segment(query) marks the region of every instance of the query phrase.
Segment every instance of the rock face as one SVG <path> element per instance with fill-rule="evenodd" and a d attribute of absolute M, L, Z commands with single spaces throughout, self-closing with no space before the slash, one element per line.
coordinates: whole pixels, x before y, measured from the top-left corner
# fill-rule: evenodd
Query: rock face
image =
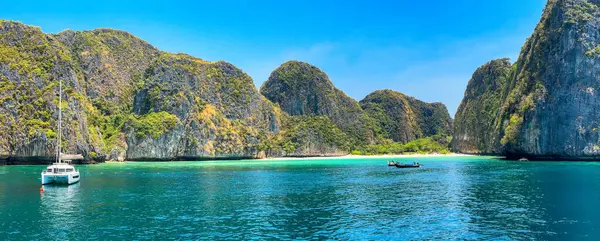
<path fill-rule="evenodd" d="M 550 0 L 535 31 L 525 44 L 518 60 L 515 64 L 505 88 L 502 92 L 502 101 L 494 123 L 497 133 L 490 141 L 498 140 L 500 148 L 498 152 L 512 158 L 525 157 L 529 158 L 584 159 L 600 160 L 600 111 L 600 98 L 597 91 L 600 87 L 600 34 L 597 30 L 600 26 L 600 0 Z M 477 145 L 476 139 L 473 143 L 455 146 L 459 151 L 468 152 L 472 151 L 495 152 L 494 144 Z M 463 139 L 468 132 L 457 130 L 457 139 Z M 457 117 L 457 122 L 461 123 L 466 120 Z M 478 129 L 486 129 L 486 126 L 479 126 Z M 464 125 L 457 124 L 457 128 Z"/>
<path fill-rule="evenodd" d="M 552 0 L 548 3 L 541 20 L 534 33 L 527 41 L 516 65 L 515 72 L 509 86 L 508 95 L 501 110 L 499 123 L 503 130 L 502 144 L 506 155 L 511 156 L 573 158 L 590 158 L 597 159 L 600 155 L 599 122 L 600 114 L 597 110 L 600 106 L 600 98 L 595 91 L 600 88 L 600 34 L 597 30 L 600 26 L 600 1 L 580 0 Z"/>
<path fill-rule="evenodd" d="M 281 65 L 280 67 L 273 71 L 269 78 L 262 86 L 260 92 L 268 99 L 274 103 L 279 104 L 282 110 L 292 116 L 326 116 L 342 130 L 352 138 L 354 143 L 371 143 L 375 141 L 375 134 L 373 130 L 373 122 L 362 109 L 357 101 L 349 97 L 340 90 L 336 88 L 325 73 L 318 68 L 307 63 L 296 61 L 290 61 Z"/>
<path fill-rule="evenodd" d="M 498 111 L 502 104 L 503 94 L 509 80 L 512 66 L 508 59 L 498 59 L 485 64 L 477 69 L 469 82 L 463 99 L 456 113 L 454 125 L 454 135 L 452 143 L 453 149 L 463 153 L 474 154 L 495 154 L 500 153 L 500 142 L 498 130 L 496 127 L 496 121 L 498 117 Z"/>
<path fill-rule="evenodd" d="M 250 77 L 234 66 L 225 62 L 208 62 L 187 55 L 163 53 L 146 71 L 140 89 L 136 92 L 133 109 L 137 118 L 127 125 L 127 141 L 128 145 L 127 160 L 152 159 L 247 158 L 259 157 L 260 149 L 258 145 L 263 138 L 278 131 L 279 127 L 279 116 L 274 107 L 259 94 Z M 165 129 L 150 129 L 164 125 Z"/>
<path fill-rule="evenodd" d="M 375 121 L 382 137 L 398 142 L 405 143 L 423 137 L 438 135 L 451 135 L 452 120 L 445 105 L 441 103 L 427 103 L 391 90 L 379 90 L 370 94 L 360 101 L 362 107 Z"/>
<path fill-rule="evenodd" d="M 395 140 L 406 141 L 421 137 L 447 133 L 451 123 L 446 108 L 441 104 L 428 104 L 409 97 L 377 101 L 373 98 L 363 109 L 359 103 L 338 90 L 323 72 L 312 65 L 295 61 L 285 63 L 275 70 L 259 92 L 250 77 L 241 70 L 226 62 L 210 62 L 187 55 L 162 52 L 146 42 L 126 32 L 109 29 L 98 29 L 90 31 L 64 31 L 58 34 L 45 34 L 38 28 L 11 21 L 0 21 L 0 143 L 0 163 L 14 164 L 47 163 L 54 160 L 57 140 L 58 84 L 63 83 L 62 107 L 63 111 L 62 150 L 66 153 L 83 155 L 86 161 L 122 160 L 150 160 L 262 158 L 268 156 L 334 156 L 347 154 L 354 148 Z M 388 123 L 394 123 L 400 127 L 389 127 Z M 394 102 L 407 105 L 397 107 Z"/>
<path fill-rule="evenodd" d="M 85 88 L 81 95 L 88 105 L 87 111 L 89 118 L 90 131 L 101 134 L 103 154 L 107 155 L 109 160 L 121 160 L 125 158 L 125 152 L 128 148 L 124 135 L 121 130 L 131 112 L 136 83 L 140 82 L 148 66 L 159 56 L 160 51 L 146 42 L 124 31 L 108 29 L 98 29 L 90 31 L 64 31 L 54 36 L 71 50 L 73 62 L 81 71 L 80 81 L 84 83 Z"/>
<path fill-rule="evenodd" d="M 273 141 L 278 147 L 275 153 L 271 153 L 272 156 L 292 156 L 296 157 L 319 156 L 335 156 L 348 155 L 351 143 L 347 134 L 340 130 L 327 116 L 292 116 L 282 115 L 282 130 L 277 140 Z"/>
<path fill-rule="evenodd" d="M 336 88 L 325 73 L 313 65 L 297 61 L 288 61 L 273 71 L 269 79 L 262 86 L 261 93 L 267 98 L 280 106 L 283 112 L 292 116 L 293 123 L 284 124 L 284 133 L 290 130 L 299 130 L 298 126 L 306 126 L 310 129 L 328 129 L 319 127 L 327 126 L 328 121 L 334 123 L 327 135 L 337 136 L 338 139 L 342 138 L 348 142 L 335 141 L 330 138 L 326 139 L 305 132 L 296 132 L 290 140 L 282 146 L 303 146 L 312 145 L 311 150 L 319 149 L 329 152 L 333 151 L 331 155 L 335 155 L 376 143 L 387 143 L 391 140 L 405 143 L 420 138 L 438 135 L 442 136 L 451 135 L 452 121 L 445 106 L 440 103 L 427 103 L 391 90 L 375 91 L 359 103 Z M 308 148 L 296 148 L 292 153 L 301 153 Z"/>
<path fill-rule="evenodd" d="M 43 162 L 51 162 L 54 158 L 56 151 L 58 95 L 58 84 L 62 80 L 64 90 L 63 101 L 63 151 L 82 154 L 90 159 L 103 153 L 100 133 L 92 131 L 88 123 L 88 116 L 85 110 L 87 102 L 80 93 L 85 93 L 86 85 L 83 80 L 83 74 L 80 67 L 73 60 L 72 51 L 60 42 L 56 36 L 47 35 L 37 28 L 10 21 L 0 21 L 0 122 L 0 155 L 10 159 L 26 159 L 39 160 Z"/>
<path fill-rule="evenodd" d="M 58 95 L 58 81 L 63 80 L 63 152 L 82 154 L 88 160 L 166 160 L 184 158 L 246 158 L 264 155 L 263 141 L 271 139 L 279 132 L 280 122 L 279 110 L 261 95 L 254 86 L 251 78 L 231 64 L 223 62 L 207 62 L 190 56 L 164 53 L 142 40 L 126 32 L 107 29 L 87 31 L 64 31 L 56 35 L 44 34 L 41 29 L 10 21 L 0 21 L 0 119 L 4 124 L 0 126 L 0 158 L 12 163 L 23 163 L 22 160 L 51 162 L 55 157 Z"/>

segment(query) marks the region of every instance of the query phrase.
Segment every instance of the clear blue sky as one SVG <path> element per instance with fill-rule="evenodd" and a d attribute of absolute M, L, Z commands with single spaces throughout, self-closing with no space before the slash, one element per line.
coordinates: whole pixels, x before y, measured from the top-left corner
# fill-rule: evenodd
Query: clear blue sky
<path fill-rule="evenodd" d="M 541 15 L 546 0 L 440 0 L 418 1 L 414 0 L 360 1 L 355 0 L 337 1 L 320 0 L 290 1 L 273 0 L 263 1 L 229 0 L 193 1 L 116 1 L 112 0 L 83 2 L 29 0 L 25 1 L 5 1 L 0 8 L 0 18 L 38 26 L 46 33 L 56 33 L 65 29 L 86 30 L 103 27 L 128 31 L 165 51 L 187 53 L 206 60 L 225 60 L 241 68 L 251 76 L 258 87 L 267 79 L 271 71 L 287 60 L 302 60 L 318 66 L 328 74 L 336 86 L 358 101 L 376 89 L 393 89 L 429 102 L 438 101 L 445 103 L 453 116 L 463 96 L 466 84 L 477 67 L 492 59 L 506 57 L 515 60 L 526 38 L 530 36 Z"/>

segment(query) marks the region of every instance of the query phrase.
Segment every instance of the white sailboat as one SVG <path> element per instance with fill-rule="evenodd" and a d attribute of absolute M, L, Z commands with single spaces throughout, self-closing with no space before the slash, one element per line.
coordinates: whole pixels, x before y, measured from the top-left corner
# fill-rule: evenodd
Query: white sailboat
<path fill-rule="evenodd" d="M 80 178 L 80 174 L 70 162 L 74 159 L 84 158 L 80 155 L 63 155 L 61 151 L 62 120 L 62 81 L 59 81 L 59 110 L 58 131 L 57 144 L 56 157 L 57 159 L 55 163 L 47 167 L 41 174 L 41 179 L 42 185 L 57 183 L 71 184 L 79 182 Z"/>

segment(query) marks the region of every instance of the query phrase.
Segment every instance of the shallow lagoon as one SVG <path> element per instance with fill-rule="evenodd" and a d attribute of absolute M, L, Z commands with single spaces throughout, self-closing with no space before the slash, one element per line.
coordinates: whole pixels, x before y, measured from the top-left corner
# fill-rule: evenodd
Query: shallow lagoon
<path fill-rule="evenodd" d="M 578 162 L 511 162 L 479 157 L 434 157 L 402 160 L 419 162 L 425 166 L 420 169 L 399 169 L 386 166 L 386 159 L 287 160 L 149 163 L 109 163 L 97 165 L 78 166 L 82 174 L 82 182 L 71 186 L 46 186 L 44 192 L 40 192 L 39 173 L 45 166 L 0 166 L 0 236 L 10 240 L 31 239 L 199 239 L 241 239 L 264 238 L 299 239 L 505 239 L 583 239 L 600 240 L 600 163 Z"/>

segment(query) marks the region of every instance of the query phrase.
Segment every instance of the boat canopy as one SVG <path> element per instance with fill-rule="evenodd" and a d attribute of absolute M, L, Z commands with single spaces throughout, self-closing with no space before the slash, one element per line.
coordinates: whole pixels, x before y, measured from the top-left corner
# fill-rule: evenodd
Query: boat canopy
<path fill-rule="evenodd" d="M 84 160 L 84 159 L 83 155 L 79 154 L 67 154 L 61 153 L 60 159 L 63 160 Z"/>

